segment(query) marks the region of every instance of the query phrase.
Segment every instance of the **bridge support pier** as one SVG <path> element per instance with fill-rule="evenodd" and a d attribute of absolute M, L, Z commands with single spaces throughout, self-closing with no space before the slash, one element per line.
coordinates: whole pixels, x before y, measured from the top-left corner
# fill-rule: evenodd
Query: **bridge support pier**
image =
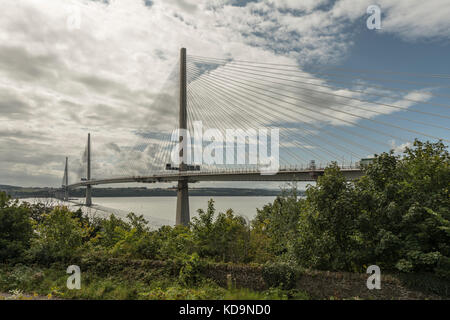
<path fill-rule="evenodd" d="M 64 193 L 63 200 L 67 202 L 69 200 L 69 196 L 68 179 L 68 157 L 66 157 L 65 164 L 64 179 L 63 177 L 64 183 L 63 187 Z"/>
<path fill-rule="evenodd" d="M 189 198 L 188 183 L 187 179 L 183 179 L 183 180 L 178 181 L 177 200 L 176 221 L 176 225 L 183 225 L 187 226 L 188 225 L 190 221 L 189 202 Z"/>
<path fill-rule="evenodd" d="M 92 188 L 89 184 L 86 188 L 86 198 L 85 205 L 90 207 L 91 205 L 92 207 Z"/>
<path fill-rule="evenodd" d="M 88 181 L 91 180 L 91 150 L 90 137 L 90 133 L 88 133 L 87 152 L 87 179 Z M 92 206 L 92 187 L 91 185 L 87 185 L 86 188 L 86 198 L 85 205 L 89 207 Z"/>

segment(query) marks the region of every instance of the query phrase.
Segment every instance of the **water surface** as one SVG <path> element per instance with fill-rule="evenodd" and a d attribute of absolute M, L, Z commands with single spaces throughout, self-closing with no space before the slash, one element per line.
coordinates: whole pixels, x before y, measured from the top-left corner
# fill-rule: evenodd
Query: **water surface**
<path fill-rule="evenodd" d="M 93 198 L 94 207 L 90 209 L 84 209 L 85 212 L 89 212 L 90 214 L 105 215 L 105 212 L 114 214 L 119 217 L 125 217 L 128 212 L 133 212 L 137 214 L 141 214 L 153 224 L 157 226 L 165 224 L 169 224 L 173 225 L 175 223 L 176 201 L 176 197 L 100 197 L 98 198 Z M 222 196 L 214 196 L 216 212 L 223 212 L 231 208 L 237 214 L 242 215 L 250 220 L 254 218 L 257 212 L 255 208 L 262 208 L 265 204 L 274 202 L 275 196 L 234 196 L 230 197 Z M 208 201 L 213 197 L 201 196 L 189 197 L 191 218 L 198 215 L 197 211 L 199 208 L 206 210 Z M 23 201 L 35 202 L 39 199 L 23 199 Z M 72 199 L 76 202 L 84 203 L 84 199 Z M 78 208 L 72 202 L 69 206 L 73 209 Z"/>

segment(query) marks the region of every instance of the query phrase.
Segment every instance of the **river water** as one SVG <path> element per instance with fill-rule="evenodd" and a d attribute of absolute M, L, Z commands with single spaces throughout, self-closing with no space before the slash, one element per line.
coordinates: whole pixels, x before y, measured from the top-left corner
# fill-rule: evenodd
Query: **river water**
<path fill-rule="evenodd" d="M 166 224 L 172 225 L 175 223 L 176 201 L 176 197 L 100 197 L 98 198 L 93 198 L 94 208 L 87 210 L 91 214 L 103 215 L 112 213 L 119 217 L 125 217 L 128 212 L 132 212 L 143 215 L 145 219 L 149 220 L 152 225 L 158 226 Z M 243 216 L 250 220 L 254 218 L 257 212 L 257 208 L 261 209 L 265 204 L 272 203 L 276 196 L 236 196 L 230 197 L 214 196 L 216 212 L 223 212 L 231 208 L 235 213 Z M 208 201 L 211 197 L 195 196 L 189 197 L 191 218 L 198 215 L 197 209 L 202 209 L 206 210 Z M 39 201 L 39 199 L 22 199 L 22 201 L 34 202 Z M 84 199 L 73 199 L 74 202 L 84 203 Z M 73 202 L 69 205 L 73 209 L 77 207 Z"/>

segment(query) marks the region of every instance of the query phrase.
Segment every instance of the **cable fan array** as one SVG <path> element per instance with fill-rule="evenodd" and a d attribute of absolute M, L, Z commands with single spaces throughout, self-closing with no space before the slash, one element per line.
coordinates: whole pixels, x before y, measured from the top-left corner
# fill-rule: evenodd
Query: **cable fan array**
<path fill-rule="evenodd" d="M 449 76 L 444 75 L 403 73 L 381 71 L 336 69 L 307 72 L 294 65 L 267 63 L 211 58 L 189 55 L 187 64 L 188 84 L 188 110 L 190 123 L 200 120 L 223 131 L 228 128 L 249 128 L 272 127 L 280 129 L 280 163 L 285 166 L 306 165 L 312 160 L 318 161 L 322 167 L 333 161 L 349 166 L 355 161 L 393 148 L 397 144 L 411 143 L 414 139 L 441 140 L 448 142 L 448 122 L 450 105 L 441 102 L 448 102 L 449 95 L 441 93 L 449 88 L 450 84 L 443 84 L 441 80 L 450 80 Z M 430 78 L 441 82 L 413 81 L 414 77 Z M 396 87 L 384 83 L 397 83 Z M 384 77 L 372 77 L 381 73 Z"/>
<path fill-rule="evenodd" d="M 242 130 L 243 136 L 251 130 L 258 133 L 260 129 L 279 129 L 279 161 L 281 168 L 308 168 L 313 160 L 321 168 L 334 161 L 344 167 L 352 167 L 358 160 L 395 149 L 399 152 L 416 139 L 449 142 L 450 96 L 450 75 L 339 68 L 303 69 L 296 65 L 217 58 L 188 55 L 186 67 L 187 75 L 187 110 L 188 128 L 193 146 L 194 123 L 201 121 L 204 130 L 215 129 L 225 138 L 227 130 Z M 115 176 L 151 175 L 157 173 L 169 173 L 178 166 L 171 157 L 179 138 L 169 130 L 152 132 L 149 125 L 136 131 L 137 138 L 133 146 L 123 148 L 127 156 L 112 164 Z M 159 96 L 149 109 L 167 110 L 170 127 L 175 130 L 178 126 L 179 65 L 176 65 L 163 85 Z M 201 163 L 200 168 L 193 166 L 189 169 L 204 171 L 253 170 L 258 168 L 258 164 L 248 162 L 250 146 L 245 149 L 245 161 L 234 164 L 226 163 L 224 151 L 222 164 Z M 213 141 L 203 141 L 200 147 L 204 148 Z M 84 167 L 86 162 L 81 160 L 76 166 Z M 93 165 L 94 177 L 98 166 Z"/>

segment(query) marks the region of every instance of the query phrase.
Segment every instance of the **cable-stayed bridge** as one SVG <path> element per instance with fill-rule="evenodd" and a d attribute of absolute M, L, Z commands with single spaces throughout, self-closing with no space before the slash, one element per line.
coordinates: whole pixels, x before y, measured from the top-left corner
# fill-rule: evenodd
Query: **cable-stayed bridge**
<path fill-rule="evenodd" d="M 177 182 L 177 201 L 176 224 L 186 224 L 190 221 L 188 184 L 203 181 L 314 181 L 324 172 L 324 168 L 332 162 L 337 162 L 346 178 L 352 180 L 362 176 L 361 160 L 396 147 L 393 142 L 401 143 L 399 147 L 407 146 L 415 137 L 424 140 L 442 140 L 448 143 L 448 123 L 450 106 L 446 103 L 450 96 L 441 90 L 450 86 L 441 82 L 450 79 L 449 75 L 406 73 L 368 70 L 328 69 L 307 72 L 295 65 L 195 56 L 188 56 L 185 49 L 181 49 L 178 73 L 178 105 L 167 103 L 162 107 L 178 109 L 178 123 L 173 125 L 180 130 L 176 135 L 167 134 L 149 147 L 143 143 L 137 148 L 143 154 L 153 152 L 150 158 L 140 157 L 139 164 L 129 162 L 130 167 L 139 166 L 146 161 L 146 173 L 136 169 L 133 174 L 123 174 L 115 176 L 93 179 L 91 175 L 91 138 L 89 134 L 85 154 L 85 178 L 80 181 L 70 184 L 67 158 L 63 182 L 66 200 L 71 188 L 86 187 L 86 206 L 92 206 L 92 185 L 123 183 L 164 183 Z M 224 138 L 232 137 L 232 146 L 224 152 L 219 151 L 229 141 Z M 245 145 L 239 149 L 239 141 Z M 271 130 L 270 134 L 261 129 Z M 203 156 L 208 154 L 208 162 Z M 415 78 L 427 78 L 419 81 Z M 260 144 L 261 138 L 266 143 Z"/>

